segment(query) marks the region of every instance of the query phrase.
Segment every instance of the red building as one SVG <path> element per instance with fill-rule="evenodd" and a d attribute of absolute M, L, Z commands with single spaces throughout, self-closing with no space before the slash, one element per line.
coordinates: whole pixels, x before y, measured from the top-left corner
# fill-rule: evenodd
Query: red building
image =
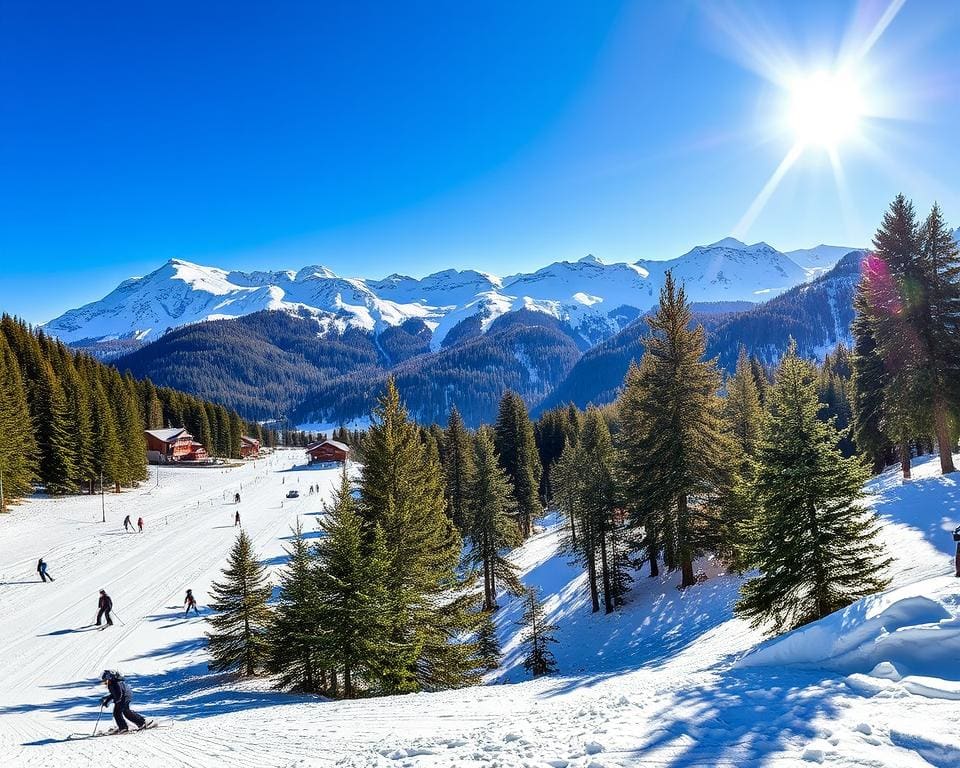
<path fill-rule="evenodd" d="M 203 445 L 195 441 L 192 435 L 183 428 L 166 428 L 168 429 L 145 430 L 147 445 L 147 461 L 156 464 L 183 461 L 194 461 L 206 459 L 207 453 Z"/>
<path fill-rule="evenodd" d="M 247 458 L 259 456 L 260 446 L 260 441 L 254 438 L 245 435 L 241 437 L 241 458 Z"/>
<path fill-rule="evenodd" d="M 346 462 L 349 457 L 350 447 L 338 441 L 330 440 L 324 440 L 324 441 L 308 446 L 306 451 L 309 456 L 309 463 Z"/>

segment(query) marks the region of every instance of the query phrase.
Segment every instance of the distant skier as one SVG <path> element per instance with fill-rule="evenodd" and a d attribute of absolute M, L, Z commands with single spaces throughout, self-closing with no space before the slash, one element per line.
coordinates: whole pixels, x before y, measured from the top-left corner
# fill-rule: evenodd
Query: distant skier
<path fill-rule="evenodd" d="M 125 531 L 133 528 L 133 525 L 129 513 L 124 519 L 123 523 Z"/>
<path fill-rule="evenodd" d="M 140 533 L 142 533 L 143 529 L 144 523 L 142 516 L 138 518 L 137 525 Z"/>
<path fill-rule="evenodd" d="M 101 624 L 101 618 L 105 616 L 107 626 L 112 626 L 113 624 L 110 614 L 113 607 L 112 600 L 102 588 L 99 592 L 98 611 L 96 622 L 97 627 Z"/>
<path fill-rule="evenodd" d="M 239 493 L 235 493 L 235 495 L 234 500 L 236 504 L 239 504 L 241 500 L 240 494 Z"/>
<path fill-rule="evenodd" d="M 54 581 L 53 577 L 48 573 L 47 569 L 47 565 L 45 561 L 40 557 L 37 567 L 37 571 L 40 576 L 41 580 L 45 583 L 49 579 L 51 582 Z"/>
<path fill-rule="evenodd" d="M 104 670 L 101 676 L 101 681 L 107 686 L 109 693 L 101 699 L 101 707 L 105 706 L 112 700 L 114 705 L 113 715 L 117 725 L 116 733 L 126 733 L 129 729 L 125 717 L 137 725 L 139 731 L 148 726 L 148 721 L 141 715 L 131 710 L 132 698 L 132 691 L 130 687 L 118 672 Z"/>
<path fill-rule="evenodd" d="M 953 537 L 957 543 L 956 550 L 955 562 L 956 572 L 956 577 L 960 577 L 960 525 L 954 530 Z"/>
<path fill-rule="evenodd" d="M 191 608 L 192 608 L 198 616 L 199 614 L 197 604 L 191 589 L 187 589 L 186 593 L 185 604 L 186 607 L 185 616 L 188 616 Z"/>
<path fill-rule="evenodd" d="M 241 525 L 239 509 L 235 513 L 235 524 L 234 522 L 235 527 Z"/>

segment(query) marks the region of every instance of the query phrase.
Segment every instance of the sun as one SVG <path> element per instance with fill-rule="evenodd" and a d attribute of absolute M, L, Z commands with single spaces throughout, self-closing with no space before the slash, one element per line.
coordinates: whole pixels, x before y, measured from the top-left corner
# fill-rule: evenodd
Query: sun
<path fill-rule="evenodd" d="M 860 87 L 854 78 L 847 72 L 818 71 L 797 78 L 791 82 L 788 92 L 787 122 L 795 137 L 795 141 L 803 147 L 819 146 L 829 151 L 835 150 L 841 143 L 856 136 L 864 114 L 864 103 Z"/>

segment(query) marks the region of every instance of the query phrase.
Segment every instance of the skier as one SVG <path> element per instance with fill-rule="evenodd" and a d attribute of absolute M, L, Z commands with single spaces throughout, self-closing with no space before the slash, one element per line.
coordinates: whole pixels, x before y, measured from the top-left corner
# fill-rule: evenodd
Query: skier
<path fill-rule="evenodd" d="M 199 614 L 196 601 L 192 593 L 192 589 L 187 589 L 186 593 L 185 604 L 186 607 L 185 616 L 188 616 L 191 608 L 192 608 L 198 616 Z"/>
<path fill-rule="evenodd" d="M 101 617 L 106 616 L 106 626 L 112 626 L 113 624 L 110 614 L 113 607 L 112 600 L 102 588 L 99 592 L 98 611 L 96 622 L 97 627 L 101 624 Z"/>
<path fill-rule="evenodd" d="M 142 516 L 138 518 L 137 525 L 139 529 L 139 533 L 140 531 L 142 534 L 144 523 Z"/>
<path fill-rule="evenodd" d="M 235 513 L 235 524 L 234 522 L 235 527 L 240 525 L 240 516 L 239 511 L 238 509 Z"/>
<path fill-rule="evenodd" d="M 113 714 L 117 727 L 114 733 L 126 733 L 129 729 L 125 717 L 133 722 L 141 731 L 153 721 L 148 722 L 143 716 L 131 710 L 132 696 L 132 690 L 119 673 L 114 671 L 104 670 L 101 676 L 101 681 L 107 686 L 109 693 L 101 699 L 101 707 L 105 706 L 112 700 L 114 705 Z"/>
<path fill-rule="evenodd" d="M 240 495 L 239 493 L 235 493 L 235 503 L 238 504 L 240 503 Z"/>
<path fill-rule="evenodd" d="M 51 582 L 55 580 L 53 578 L 47 571 L 47 565 L 44 560 L 40 557 L 37 567 L 37 571 L 41 578 L 41 580 L 45 583 L 48 578 Z"/>
<path fill-rule="evenodd" d="M 123 522 L 124 527 L 125 531 L 132 529 L 133 525 L 129 514 L 127 514 Z"/>
<path fill-rule="evenodd" d="M 957 542 L 956 551 L 955 561 L 956 571 L 956 577 L 960 577 L 960 525 L 953 531 L 953 539 Z"/>

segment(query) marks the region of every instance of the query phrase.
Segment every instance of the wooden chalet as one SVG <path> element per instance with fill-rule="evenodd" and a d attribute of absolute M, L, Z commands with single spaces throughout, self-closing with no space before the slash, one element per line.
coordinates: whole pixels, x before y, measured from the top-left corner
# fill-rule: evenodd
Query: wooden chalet
<path fill-rule="evenodd" d="M 147 442 L 147 459 L 149 463 L 157 464 L 184 461 L 201 461 L 209 457 L 204 446 L 200 443 L 194 440 L 193 435 L 183 428 L 168 428 L 164 429 L 146 430 L 145 434 Z"/>
<path fill-rule="evenodd" d="M 242 434 L 241 439 L 241 446 L 240 453 L 242 458 L 249 458 L 258 456 L 260 451 L 260 441 L 254 438 Z"/>
<path fill-rule="evenodd" d="M 306 448 L 310 464 L 334 462 L 344 463 L 349 459 L 350 447 L 341 442 L 333 440 L 324 440 L 324 441 L 312 444 Z"/>

